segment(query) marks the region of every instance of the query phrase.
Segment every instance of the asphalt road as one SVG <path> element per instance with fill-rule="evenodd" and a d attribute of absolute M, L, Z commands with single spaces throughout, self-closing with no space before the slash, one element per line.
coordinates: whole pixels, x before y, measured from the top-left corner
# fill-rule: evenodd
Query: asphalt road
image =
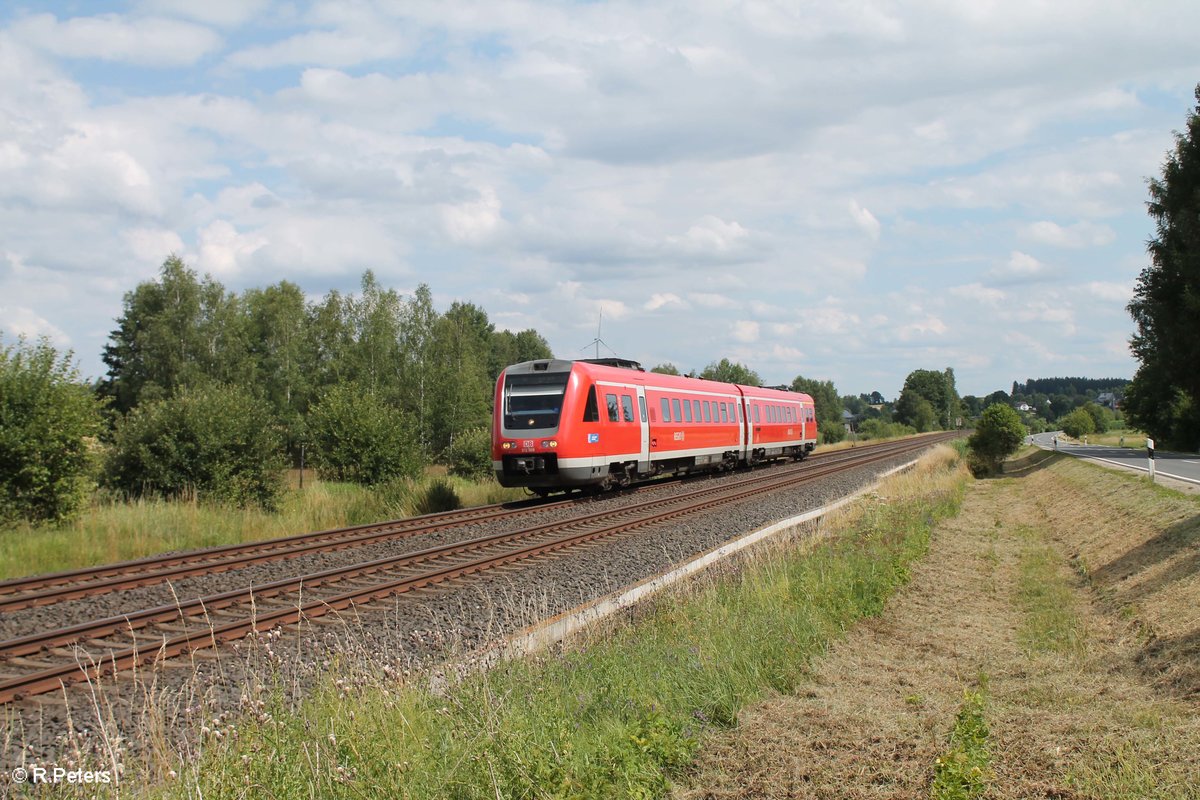
<path fill-rule="evenodd" d="M 1097 445 L 1077 445 L 1061 440 L 1057 443 L 1057 451 L 1113 466 L 1119 466 L 1145 473 L 1149 471 L 1147 451 L 1144 447 L 1117 447 Z M 1196 454 L 1156 451 L 1154 464 L 1157 475 L 1200 486 L 1200 455 Z M 1032 437 L 1034 444 L 1048 450 L 1056 449 L 1054 439 L 1058 434 L 1052 432 L 1037 434 Z M 1144 444 L 1145 439 L 1139 439 L 1137 444 Z"/>

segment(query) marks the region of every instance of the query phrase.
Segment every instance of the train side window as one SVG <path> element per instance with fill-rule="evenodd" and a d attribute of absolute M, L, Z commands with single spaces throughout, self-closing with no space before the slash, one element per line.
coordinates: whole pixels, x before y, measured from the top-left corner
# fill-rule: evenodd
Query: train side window
<path fill-rule="evenodd" d="M 711 411 L 711 406 L 710 401 L 703 401 L 702 406 L 703 410 L 704 422 L 712 422 Z"/>
<path fill-rule="evenodd" d="M 728 421 L 728 410 L 726 404 L 723 402 L 719 403 L 720 409 L 721 421 L 727 423 Z"/>
<path fill-rule="evenodd" d="M 755 424 L 759 424 L 760 420 L 759 408 L 758 404 L 754 404 L 752 408 L 753 418 Z"/>
<path fill-rule="evenodd" d="M 688 423 L 692 423 L 692 409 L 691 402 L 687 400 L 684 400 L 683 403 L 684 421 Z"/>
<path fill-rule="evenodd" d="M 634 422 L 634 414 L 632 398 L 630 395 L 621 395 L 621 402 L 624 422 Z"/>
<path fill-rule="evenodd" d="M 596 388 L 593 384 L 589 389 L 584 409 L 583 422 L 599 422 L 599 415 Z"/>
<path fill-rule="evenodd" d="M 606 402 L 608 414 L 608 420 L 611 422 L 615 422 L 619 421 L 619 415 L 616 395 L 611 393 L 606 395 Z"/>
<path fill-rule="evenodd" d="M 681 413 L 680 400 L 676 398 L 672 400 L 673 421 L 678 422 L 682 422 L 683 418 Z"/>
<path fill-rule="evenodd" d="M 670 404 L 667 398 L 661 398 L 662 422 L 666 423 L 671 421 Z"/>
<path fill-rule="evenodd" d="M 641 413 L 641 422 L 648 422 L 649 420 L 647 410 L 647 405 L 646 400 L 644 396 L 639 396 L 639 406 Z"/>
<path fill-rule="evenodd" d="M 696 422 L 702 422 L 702 416 L 701 401 L 697 400 L 693 400 L 692 402 L 694 413 L 694 417 Z"/>

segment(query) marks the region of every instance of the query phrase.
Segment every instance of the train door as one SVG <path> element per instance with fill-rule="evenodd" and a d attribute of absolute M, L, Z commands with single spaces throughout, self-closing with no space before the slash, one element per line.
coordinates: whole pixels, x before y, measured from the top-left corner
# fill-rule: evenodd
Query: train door
<path fill-rule="evenodd" d="M 640 449 L 638 463 L 638 471 L 643 474 L 650 471 L 650 437 L 646 395 L 644 386 L 638 386 L 636 390 L 638 399 L 640 428 Z"/>

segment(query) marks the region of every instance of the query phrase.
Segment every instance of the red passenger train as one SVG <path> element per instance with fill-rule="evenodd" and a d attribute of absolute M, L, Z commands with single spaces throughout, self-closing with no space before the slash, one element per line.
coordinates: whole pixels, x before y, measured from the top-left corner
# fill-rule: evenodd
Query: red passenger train
<path fill-rule="evenodd" d="M 501 485 L 528 488 L 539 494 L 575 488 L 623 486 L 661 474 L 731 468 L 784 457 L 800 460 L 814 448 L 818 434 L 813 398 L 802 393 L 645 372 L 636 362 L 618 359 L 570 360 L 551 359 L 526 362 L 507 367 L 496 384 L 492 444 L 493 467 Z"/>

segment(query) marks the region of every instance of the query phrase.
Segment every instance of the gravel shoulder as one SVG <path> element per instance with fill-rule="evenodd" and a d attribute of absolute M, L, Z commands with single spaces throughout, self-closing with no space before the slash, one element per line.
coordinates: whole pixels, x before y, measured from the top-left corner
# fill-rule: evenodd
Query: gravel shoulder
<path fill-rule="evenodd" d="M 882 616 L 858 626 L 813 666 L 812 680 L 793 695 L 773 698 L 742 713 L 738 727 L 707 740 L 691 776 L 674 794 L 679 798 L 926 798 L 966 692 L 984 694 L 990 762 L 984 798 L 1200 797 L 1200 686 L 1197 649 L 1200 578 L 1196 566 L 1200 504 L 1085 464 L 1058 459 L 1018 477 L 974 483 L 959 516 L 936 528 L 928 554 Z"/>

